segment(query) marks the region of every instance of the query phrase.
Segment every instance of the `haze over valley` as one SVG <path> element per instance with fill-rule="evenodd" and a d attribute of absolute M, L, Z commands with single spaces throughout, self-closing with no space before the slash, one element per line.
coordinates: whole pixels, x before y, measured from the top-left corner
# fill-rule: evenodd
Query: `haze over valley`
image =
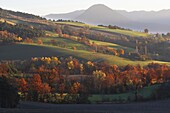
<path fill-rule="evenodd" d="M 170 22 L 169 24 L 170 16 L 170 10 L 151 11 L 136 11 L 128 12 L 124 10 L 114 10 L 110 8 L 105 5 L 101 4 L 97 4 L 92 6 L 86 10 L 80 10 L 68 13 L 62 14 L 51 14 L 44 16 L 49 19 L 53 19 L 58 20 L 56 19 L 71 20 L 80 21 L 86 23 L 96 25 L 101 25 L 99 24 L 108 25 L 115 25 L 132 29 L 134 30 L 143 31 L 143 29 L 147 28 L 152 32 L 156 33 L 157 32 L 162 33 L 160 32 L 165 33 L 170 31 Z"/>

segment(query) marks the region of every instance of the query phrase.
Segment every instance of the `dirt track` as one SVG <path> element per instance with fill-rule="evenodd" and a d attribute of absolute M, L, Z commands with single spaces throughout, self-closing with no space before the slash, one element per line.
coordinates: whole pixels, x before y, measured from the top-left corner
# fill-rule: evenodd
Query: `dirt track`
<path fill-rule="evenodd" d="M 0 109 L 0 113 L 170 113 L 170 99 L 166 100 L 157 101 L 147 102 L 135 103 L 125 104 L 92 104 L 86 105 L 82 104 L 72 105 L 68 105 L 60 104 L 62 105 L 50 104 L 39 103 L 29 102 L 21 102 L 20 108 L 16 109 Z"/>

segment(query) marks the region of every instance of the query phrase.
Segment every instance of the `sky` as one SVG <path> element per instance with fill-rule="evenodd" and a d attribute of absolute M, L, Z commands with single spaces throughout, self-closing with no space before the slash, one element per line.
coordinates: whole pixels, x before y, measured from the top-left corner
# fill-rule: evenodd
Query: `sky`
<path fill-rule="evenodd" d="M 79 10 L 86 9 L 95 4 L 104 4 L 113 9 L 117 10 L 136 11 L 141 10 L 152 11 L 156 11 L 164 9 L 170 9 L 170 0 L 0 0 L 0 7 L 6 9 L 17 11 L 25 12 L 35 14 L 40 16 L 53 13 L 54 14 L 71 12 L 77 10 Z"/>

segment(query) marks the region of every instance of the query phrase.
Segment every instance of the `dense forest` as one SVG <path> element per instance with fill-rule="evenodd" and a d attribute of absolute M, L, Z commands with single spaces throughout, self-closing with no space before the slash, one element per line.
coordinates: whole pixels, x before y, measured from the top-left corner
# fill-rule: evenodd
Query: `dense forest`
<path fill-rule="evenodd" d="M 170 67 L 166 65 L 163 65 L 152 63 L 144 67 L 139 66 L 141 65 L 135 66 L 129 65 L 125 66 L 109 65 L 105 63 L 100 63 L 88 61 L 89 62 L 80 61 L 76 59 L 71 57 L 67 58 L 47 57 L 40 58 L 32 58 L 31 60 L 19 61 L 11 61 L 1 62 L 0 67 L 0 72 L 1 78 L 7 79 L 9 83 L 17 89 L 21 98 L 24 100 L 45 102 L 56 103 L 89 103 L 88 97 L 93 94 L 117 94 L 134 91 L 136 92 L 134 94 L 136 98 L 135 100 L 143 99 L 138 93 L 139 90 L 145 87 L 154 85 L 159 84 L 168 83 L 170 79 L 169 72 L 170 74 Z M 170 93 L 163 94 L 160 92 L 156 92 L 153 94 L 153 98 L 161 98 L 168 97 Z M 128 101 L 133 101 L 132 99 Z"/>

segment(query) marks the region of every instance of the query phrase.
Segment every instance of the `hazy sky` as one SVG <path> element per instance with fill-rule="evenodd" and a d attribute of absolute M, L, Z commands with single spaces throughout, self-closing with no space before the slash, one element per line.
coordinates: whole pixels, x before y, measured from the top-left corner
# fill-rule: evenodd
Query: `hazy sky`
<path fill-rule="evenodd" d="M 139 10 L 146 10 L 148 11 L 155 10 L 155 11 L 163 9 L 170 9 L 170 0 L 0 0 L 0 7 L 3 8 L 12 10 L 16 11 L 20 11 L 24 12 L 31 13 L 39 15 L 43 15 L 51 13 L 63 13 L 70 12 L 76 10 L 86 9 L 91 6 L 95 4 L 104 4 L 108 6 L 113 9 L 118 9 L 130 11 Z"/>

